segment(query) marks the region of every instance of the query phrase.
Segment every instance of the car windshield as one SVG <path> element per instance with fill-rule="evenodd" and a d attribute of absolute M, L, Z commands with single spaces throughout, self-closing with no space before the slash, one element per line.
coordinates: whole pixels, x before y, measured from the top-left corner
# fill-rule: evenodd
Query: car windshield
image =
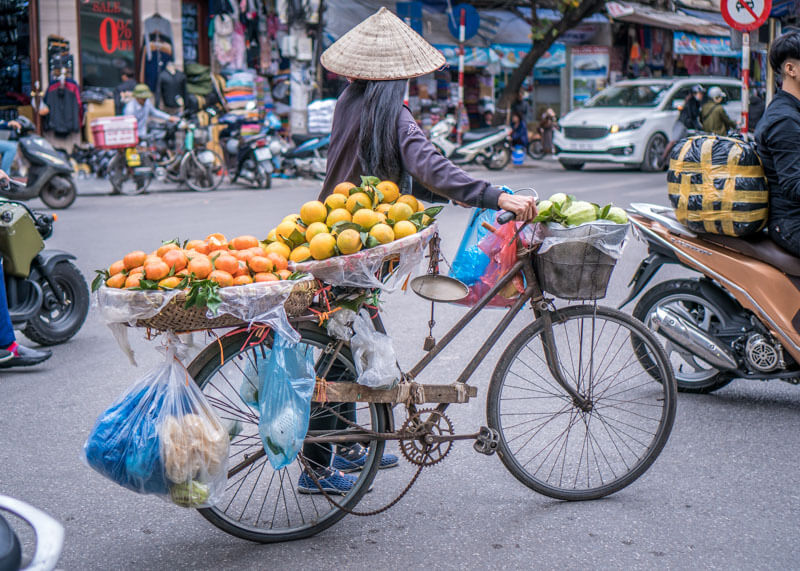
<path fill-rule="evenodd" d="M 586 107 L 655 107 L 660 103 L 668 90 L 669 85 L 665 84 L 644 84 L 642 85 L 621 85 L 611 86 L 600 92 L 587 102 Z"/>

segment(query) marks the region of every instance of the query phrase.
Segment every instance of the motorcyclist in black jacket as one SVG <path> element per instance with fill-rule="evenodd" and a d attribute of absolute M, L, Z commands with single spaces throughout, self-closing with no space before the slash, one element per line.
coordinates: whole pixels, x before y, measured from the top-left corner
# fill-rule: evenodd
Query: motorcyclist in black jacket
<path fill-rule="evenodd" d="M 800 258 L 800 32 L 792 31 L 774 41 L 769 54 L 770 64 L 782 82 L 781 88 L 776 94 L 758 125 L 755 135 L 757 147 L 770 187 L 768 231 L 773 241 Z"/>

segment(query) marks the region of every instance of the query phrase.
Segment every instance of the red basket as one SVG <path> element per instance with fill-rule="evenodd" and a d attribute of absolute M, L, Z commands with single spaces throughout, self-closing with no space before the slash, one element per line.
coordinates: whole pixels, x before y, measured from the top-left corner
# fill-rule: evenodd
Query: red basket
<path fill-rule="evenodd" d="M 95 147 L 103 149 L 116 149 L 136 146 L 139 142 L 137 121 L 135 117 L 131 116 L 121 116 L 119 117 L 104 117 L 93 120 L 91 124 L 92 133 Z"/>

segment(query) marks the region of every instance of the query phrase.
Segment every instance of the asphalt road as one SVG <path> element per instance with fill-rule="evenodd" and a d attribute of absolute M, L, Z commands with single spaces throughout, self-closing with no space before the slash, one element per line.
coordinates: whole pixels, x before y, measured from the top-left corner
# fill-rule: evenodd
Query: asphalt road
<path fill-rule="evenodd" d="M 636 483 L 603 501 L 565 504 L 540 496 L 518 483 L 496 458 L 476 455 L 468 442 L 459 443 L 445 462 L 425 471 L 409 495 L 390 511 L 372 518 L 349 517 L 312 539 L 277 545 L 255 545 L 222 533 L 193 511 L 123 490 L 83 465 L 80 451 L 96 416 L 159 358 L 154 343 L 133 334 L 140 368 L 131 367 L 94 311 L 81 332 L 41 367 L 0 374 L 0 491 L 43 508 L 66 524 L 66 542 L 61 562 L 62 569 L 87 569 L 442 568 L 603 568 L 646 569 L 656 568 L 785 569 L 799 567 L 800 551 L 795 535 L 800 514 L 800 493 L 797 489 L 797 437 L 800 402 L 799 389 L 784 384 L 738 381 L 710 396 L 680 395 L 673 437 L 653 467 Z M 81 196 L 72 208 L 61 213 L 48 246 L 74 252 L 86 277 L 132 249 L 153 249 L 162 239 L 200 237 L 212 232 L 263 235 L 287 213 L 315 195 L 319 185 L 309 181 L 276 181 L 272 191 L 222 190 L 213 193 L 159 192 L 137 197 Z M 567 173 L 551 162 L 532 167 L 475 173 L 514 188 L 535 186 L 543 196 L 562 190 L 596 202 L 666 201 L 664 175 L 603 168 Z M 421 356 L 429 306 L 411 293 L 386 295 L 386 320 L 402 365 L 409 367 Z M 436 360 L 422 381 L 447 383 L 501 315 L 493 310 Z M 485 391 L 500 349 L 494 349 L 472 379 L 480 394 L 471 404 L 450 407 L 457 431 L 472 431 L 485 422 Z M 632 239 L 614 273 L 608 304 L 613 306 L 624 296 L 628 279 L 645 252 L 643 246 Z M 469 211 L 449 206 L 440 217 L 446 254 L 451 260 Z M 401 467 L 368 497 L 364 507 L 376 507 L 412 471 Z M 437 309 L 438 336 L 466 310 L 450 306 Z M 527 318 L 520 316 L 497 346 L 503 348 Z M 97 183 L 82 185 L 82 195 L 99 188 Z"/>

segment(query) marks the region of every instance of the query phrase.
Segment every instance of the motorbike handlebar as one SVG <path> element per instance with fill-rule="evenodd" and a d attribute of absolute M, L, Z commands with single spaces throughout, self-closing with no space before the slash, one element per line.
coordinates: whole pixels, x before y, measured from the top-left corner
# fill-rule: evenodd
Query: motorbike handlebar
<path fill-rule="evenodd" d="M 498 216 L 496 220 L 500 224 L 504 224 L 514 220 L 516 216 L 515 213 L 508 211 L 502 211 Z"/>

